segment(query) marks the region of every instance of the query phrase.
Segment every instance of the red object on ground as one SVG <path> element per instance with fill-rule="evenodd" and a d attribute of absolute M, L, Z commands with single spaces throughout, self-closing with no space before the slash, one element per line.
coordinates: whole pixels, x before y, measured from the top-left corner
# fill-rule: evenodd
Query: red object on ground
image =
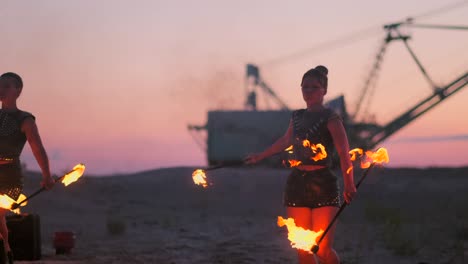
<path fill-rule="evenodd" d="M 75 244 L 75 234 L 72 232 L 66 231 L 63 231 L 59 232 L 55 232 L 54 235 L 53 245 L 56 250 L 56 254 L 67 254 L 71 253 L 71 249 L 74 248 Z"/>

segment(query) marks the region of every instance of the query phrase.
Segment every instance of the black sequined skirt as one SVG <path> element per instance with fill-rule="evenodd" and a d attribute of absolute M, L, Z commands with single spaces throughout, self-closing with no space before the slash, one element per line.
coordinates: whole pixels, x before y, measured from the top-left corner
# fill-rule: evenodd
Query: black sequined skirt
<path fill-rule="evenodd" d="M 15 200 L 17 200 L 23 189 L 23 176 L 21 166 L 19 160 L 18 162 L 14 162 L 10 164 L 0 164 L 0 195 L 4 194 Z"/>
<path fill-rule="evenodd" d="M 302 171 L 297 169 L 293 169 L 287 180 L 283 198 L 285 206 L 292 207 L 303 207 L 316 208 L 326 206 L 331 206 L 340 207 L 340 195 L 337 178 L 329 168 L 324 168 L 312 171 Z"/>

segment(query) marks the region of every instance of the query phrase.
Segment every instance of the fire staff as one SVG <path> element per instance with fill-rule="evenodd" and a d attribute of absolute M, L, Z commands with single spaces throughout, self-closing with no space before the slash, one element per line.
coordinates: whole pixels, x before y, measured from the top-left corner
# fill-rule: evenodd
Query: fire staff
<path fill-rule="evenodd" d="M 0 111 L 0 195 L 6 195 L 16 201 L 23 190 L 23 174 L 19 157 L 26 142 L 28 142 L 37 161 L 42 171 L 43 178 L 41 184 L 44 187 L 48 189 L 52 187 L 54 183 L 50 173 L 48 157 L 42 143 L 35 121 L 35 117 L 30 113 L 18 109 L 17 104 L 17 100 L 22 91 L 23 85 L 22 78 L 17 74 L 10 72 L 0 75 L 0 100 L 2 104 Z M 3 240 L 4 249 L 7 254 L 9 263 L 13 263 L 13 258 L 8 241 L 8 232 L 6 224 L 5 215 L 9 210 L 0 207 L 0 240 Z M 0 252 L 0 256 L 5 256 L 4 252 Z"/>
<path fill-rule="evenodd" d="M 301 84 L 302 96 L 308 108 L 294 111 L 287 132 L 265 151 L 247 156 L 246 162 L 252 164 L 284 150 L 292 144 L 295 161 L 300 161 L 300 165 L 296 166 L 288 177 L 284 193 L 284 204 L 287 208 L 288 216 L 294 219 L 297 226 L 310 230 L 325 230 L 333 217 L 337 212 L 340 205 L 340 198 L 337 178 L 331 170 L 332 154 L 335 147 L 340 158 L 340 163 L 344 180 L 344 199 L 349 204 L 356 192 L 352 170 L 347 170 L 352 166 L 349 153 L 349 145 L 344 127 L 341 118 L 332 110 L 323 106 L 323 99 L 328 87 L 328 69 L 323 66 L 318 66 L 304 73 Z M 339 258 L 333 246 L 335 224 L 322 242 L 317 256 L 321 263 L 339 263 Z M 318 153 L 312 153 L 310 147 L 306 148 L 304 142 L 309 142 L 314 145 L 322 145 L 328 154 L 319 159 L 316 158 Z M 314 255 L 302 250 L 298 250 L 299 263 L 317 263 Z"/>

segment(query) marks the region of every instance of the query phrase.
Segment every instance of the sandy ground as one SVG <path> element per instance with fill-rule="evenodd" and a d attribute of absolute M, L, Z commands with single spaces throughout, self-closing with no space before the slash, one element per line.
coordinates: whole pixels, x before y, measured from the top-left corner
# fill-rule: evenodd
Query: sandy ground
<path fill-rule="evenodd" d="M 102 177 L 85 177 L 73 185 L 66 188 L 61 185 L 48 192 L 38 196 L 23 208 L 23 212 L 40 214 L 41 220 L 42 244 L 43 259 L 33 263 L 181 263 L 296 263 L 296 252 L 290 247 L 285 228 L 276 227 L 277 216 L 285 216 L 285 209 L 282 205 L 282 190 L 289 171 L 285 169 L 255 168 L 233 168 L 211 171 L 208 175 L 214 184 L 207 190 L 193 184 L 191 174 L 194 168 L 170 168 L 129 175 Z M 335 247 L 344 263 L 468 263 L 468 168 L 394 169 L 375 168 L 361 187 L 355 200 L 343 213 L 337 229 Z M 70 255 L 57 256 L 52 245 L 53 233 L 57 231 L 72 231 L 76 233 L 76 246 Z M 40 176 L 31 172 L 25 180 L 25 194 L 31 193 L 37 189 Z"/>

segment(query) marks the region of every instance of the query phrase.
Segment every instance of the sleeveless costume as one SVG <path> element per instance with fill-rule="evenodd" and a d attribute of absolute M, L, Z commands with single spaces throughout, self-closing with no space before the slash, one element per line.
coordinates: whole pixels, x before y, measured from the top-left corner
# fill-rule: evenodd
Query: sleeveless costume
<path fill-rule="evenodd" d="M 336 118 L 341 119 L 333 110 L 326 108 L 315 112 L 310 112 L 305 109 L 297 110 L 292 113 L 293 137 L 293 155 L 288 159 L 293 159 L 299 161 L 304 165 L 316 165 L 325 166 L 325 168 L 309 171 L 304 171 L 294 168 L 288 177 L 283 198 L 285 206 L 292 207 L 303 207 L 316 208 L 324 206 L 340 206 L 340 198 L 337 178 L 331 170 L 332 156 L 334 149 L 333 139 L 327 127 L 328 121 Z M 323 158 L 315 161 L 311 158 L 316 156 L 321 150 L 312 151 L 310 147 L 304 147 L 303 140 L 308 140 L 312 146 L 319 144 L 323 145 L 327 154 L 326 158 Z"/>
<path fill-rule="evenodd" d="M 29 117 L 35 119 L 35 117 L 30 113 L 19 110 L 13 111 L 11 112 L 0 109 L 0 160 L 11 161 L 6 164 L 0 164 L 0 195 L 7 195 L 16 201 L 23 190 L 23 176 L 20 159 L 20 155 L 26 142 L 26 135 L 21 130 L 21 126 L 24 120 Z"/>

